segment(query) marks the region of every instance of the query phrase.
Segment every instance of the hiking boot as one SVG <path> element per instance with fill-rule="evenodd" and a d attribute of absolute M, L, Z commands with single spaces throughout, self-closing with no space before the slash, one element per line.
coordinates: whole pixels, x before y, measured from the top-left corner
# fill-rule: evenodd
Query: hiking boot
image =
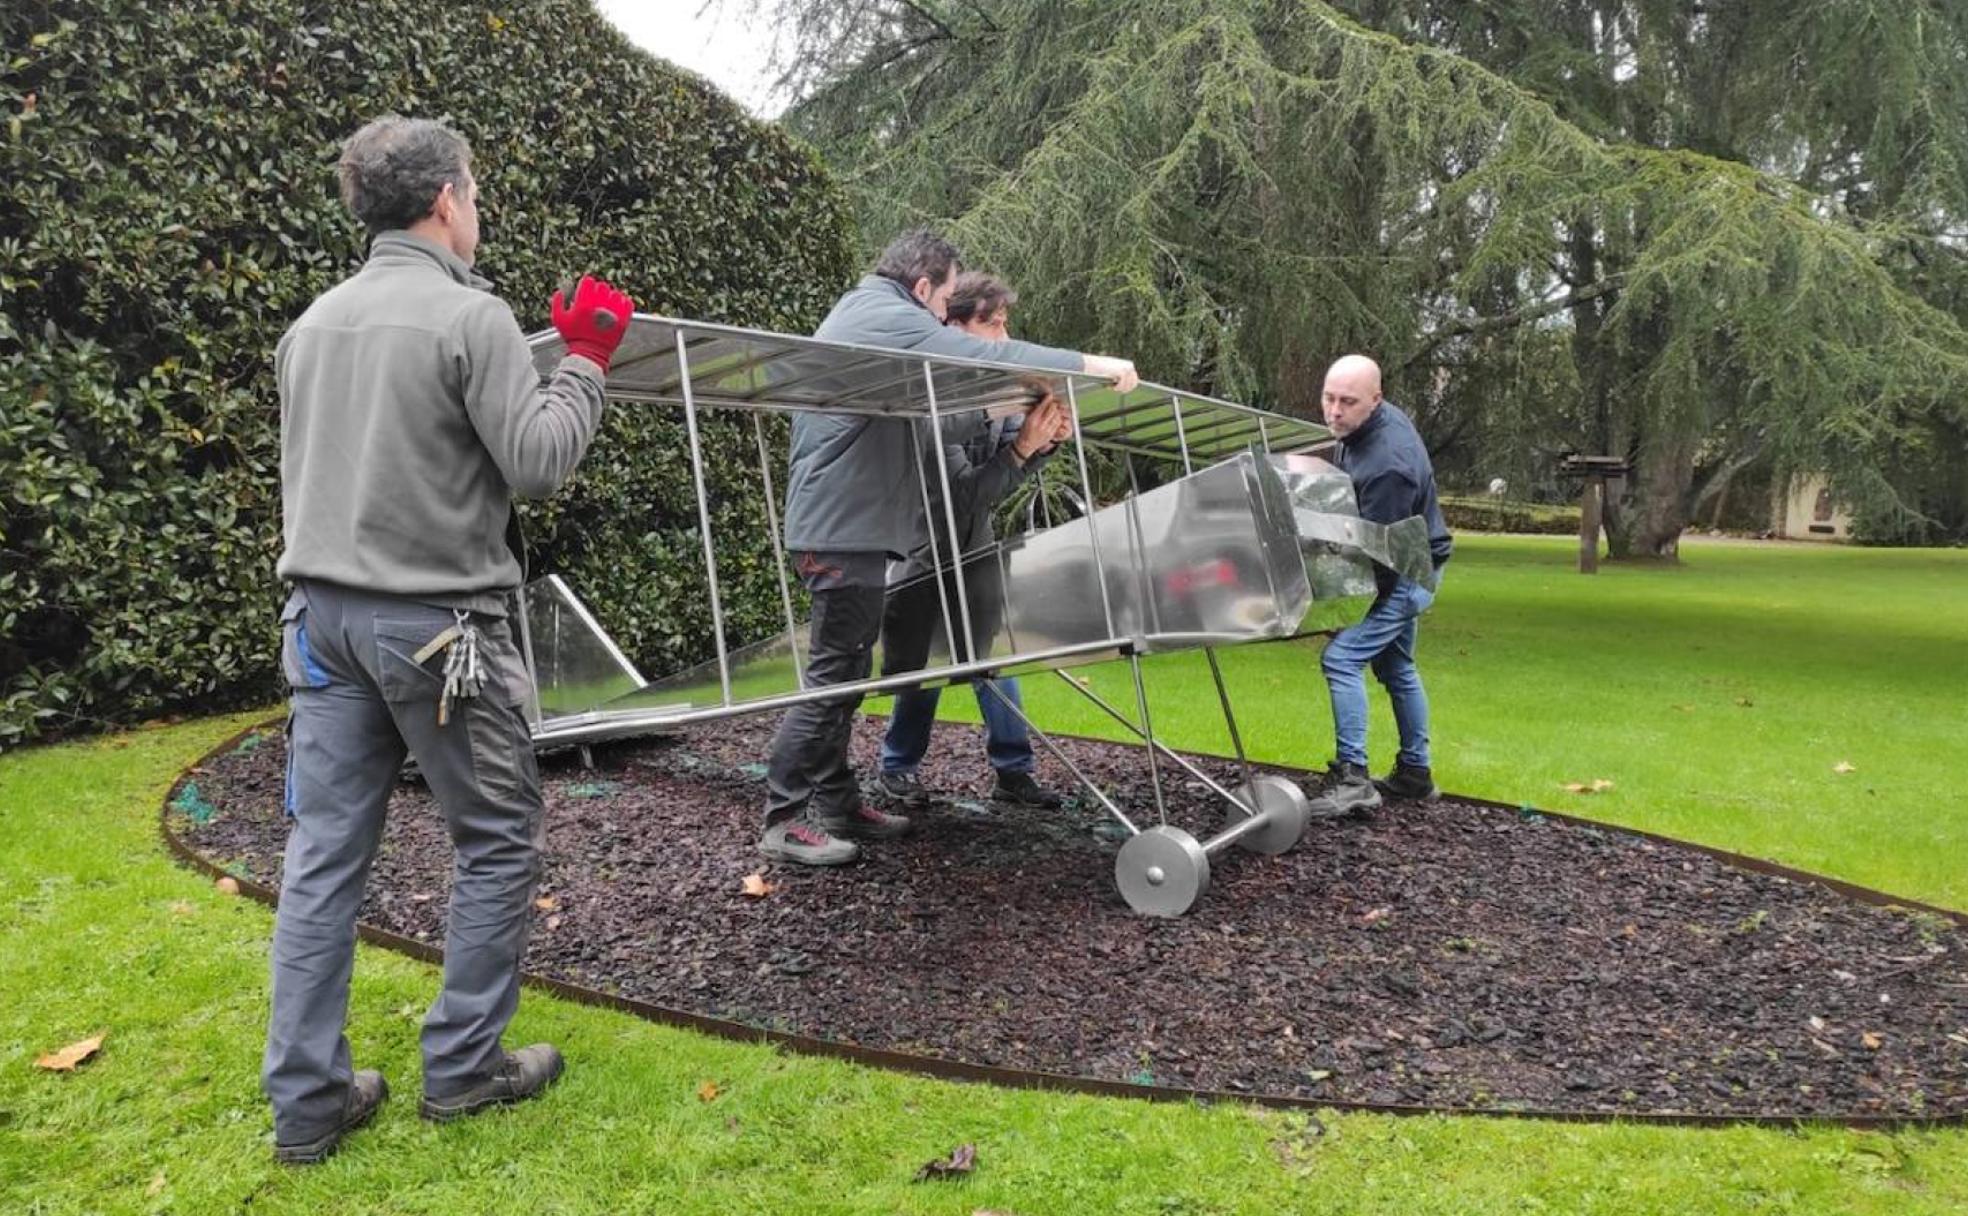
<path fill-rule="evenodd" d="M 993 800 L 1014 805 L 1050 809 L 1063 807 L 1064 800 L 1061 795 L 1040 785 L 1029 772 L 997 770 L 996 782 L 991 795 Z"/>
<path fill-rule="evenodd" d="M 1345 815 L 1364 816 L 1382 806 L 1382 797 L 1372 781 L 1365 765 L 1335 761 L 1329 765 L 1318 794 L 1311 798 L 1308 809 L 1313 818 L 1329 818 Z"/>
<path fill-rule="evenodd" d="M 491 1077 L 458 1094 L 442 1098 L 425 1095 L 420 1106 L 420 1115 L 428 1121 L 447 1122 L 479 1113 L 495 1106 L 511 1104 L 537 1096 L 560 1076 L 564 1068 L 562 1056 L 552 1044 L 540 1043 L 504 1053 L 502 1064 Z"/>
<path fill-rule="evenodd" d="M 837 839 L 803 814 L 768 824 L 758 844 L 758 850 L 773 859 L 811 866 L 829 866 L 846 864 L 857 859 L 860 851 L 857 845 L 844 839 Z"/>
<path fill-rule="evenodd" d="M 1440 792 L 1432 779 L 1432 773 L 1430 767 L 1398 764 L 1386 778 L 1375 779 L 1373 784 L 1385 799 L 1400 801 L 1433 802 L 1439 798 Z"/>
<path fill-rule="evenodd" d="M 929 793 L 914 773 L 896 772 L 882 772 L 877 779 L 876 786 L 880 794 L 902 807 L 913 809 L 925 807 L 930 803 Z"/>
<path fill-rule="evenodd" d="M 312 1140 L 291 1144 L 275 1143 L 274 1154 L 276 1161 L 283 1164 L 314 1164 L 325 1160 L 335 1152 L 344 1136 L 366 1123 L 387 1098 L 388 1088 L 385 1078 L 376 1070 L 362 1070 L 354 1073 L 346 1096 L 343 1114 L 335 1127 L 323 1135 Z"/>
<path fill-rule="evenodd" d="M 909 830 L 911 822 L 907 817 L 882 811 L 857 799 L 851 808 L 839 812 L 811 811 L 812 821 L 830 835 L 851 840 L 881 840 L 899 837 Z"/>

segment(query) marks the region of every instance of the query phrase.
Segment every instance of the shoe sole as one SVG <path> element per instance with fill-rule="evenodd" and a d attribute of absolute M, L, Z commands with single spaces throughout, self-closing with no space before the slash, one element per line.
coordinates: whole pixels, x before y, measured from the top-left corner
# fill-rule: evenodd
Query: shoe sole
<path fill-rule="evenodd" d="M 1041 809 L 1062 809 L 1065 800 L 1057 798 L 1037 800 L 1025 798 L 1013 793 L 994 791 L 990 800 L 996 804 Z"/>
<path fill-rule="evenodd" d="M 1355 799 L 1342 803 L 1326 798 L 1313 798 L 1308 805 L 1309 817 L 1315 819 L 1331 819 L 1352 816 L 1366 816 L 1380 809 L 1384 804 L 1383 799 L 1378 796 L 1370 800 Z"/>
<path fill-rule="evenodd" d="M 1394 790 L 1377 781 L 1375 787 L 1385 800 L 1427 803 L 1433 803 L 1440 800 L 1441 794 L 1439 788 L 1432 789 L 1424 793 L 1416 794 Z"/>
<path fill-rule="evenodd" d="M 565 1064 L 564 1059 L 556 1059 L 553 1071 L 535 1089 L 523 1094 L 502 1094 L 470 1101 L 454 1107 L 437 1104 L 427 1097 L 420 1102 L 420 1116 L 428 1122 L 445 1123 L 469 1117 L 497 1107 L 512 1105 L 539 1096 L 554 1085 L 564 1072 Z"/>
<path fill-rule="evenodd" d="M 840 857 L 832 858 L 819 858 L 808 852 L 784 849 L 779 847 L 761 843 L 757 847 L 760 853 L 773 860 L 815 867 L 829 867 L 849 864 L 857 860 L 860 855 L 859 849 Z"/>

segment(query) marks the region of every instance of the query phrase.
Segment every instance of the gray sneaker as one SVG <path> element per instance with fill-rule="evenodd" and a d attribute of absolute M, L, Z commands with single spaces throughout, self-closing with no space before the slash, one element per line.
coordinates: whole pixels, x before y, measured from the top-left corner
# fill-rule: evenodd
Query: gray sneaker
<path fill-rule="evenodd" d="M 1439 799 L 1440 791 L 1433 781 L 1431 769 L 1426 766 L 1412 766 L 1398 763 L 1396 767 L 1386 778 L 1375 779 L 1374 786 L 1386 799 L 1400 801 L 1433 802 Z"/>
<path fill-rule="evenodd" d="M 440 1098 L 425 1095 L 420 1106 L 420 1115 L 428 1121 L 447 1122 L 479 1113 L 496 1106 L 515 1103 L 539 1095 L 560 1076 L 564 1068 L 562 1056 L 552 1044 L 539 1043 L 506 1053 L 498 1070 L 489 1078 L 458 1094 Z"/>
<path fill-rule="evenodd" d="M 1379 808 L 1383 802 L 1382 795 L 1371 780 L 1367 768 L 1363 765 L 1335 761 L 1329 765 L 1319 793 L 1310 800 L 1308 810 L 1313 818 L 1331 818 L 1346 815 L 1366 815 Z"/>
<path fill-rule="evenodd" d="M 858 859 L 860 850 L 853 842 L 836 838 L 823 828 L 812 822 L 805 813 L 768 824 L 758 844 L 759 851 L 772 859 L 813 866 L 829 866 L 846 864 Z"/>
<path fill-rule="evenodd" d="M 346 1097 L 343 1114 L 335 1127 L 317 1138 L 297 1143 L 275 1143 L 274 1154 L 276 1161 L 285 1164 L 314 1164 L 325 1160 L 337 1150 L 344 1136 L 365 1124 L 387 1098 L 388 1086 L 383 1076 L 373 1069 L 354 1072 Z"/>
<path fill-rule="evenodd" d="M 876 787 L 881 794 L 896 804 L 909 809 L 915 809 L 927 806 L 930 801 L 929 793 L 914 773 L 892 772 L 882 772 L 877 779 Z"/>
<path fill-rule="evenodd" d="M 813 823 L 832 836 L 863 840 L 879 840 L 896 838 L 907 833 L 911 825 L 910 818 L 880 810 L 857 799 L 855 805 L 847 810 L 832 812 L 814 810 L 809 812 Z"/>

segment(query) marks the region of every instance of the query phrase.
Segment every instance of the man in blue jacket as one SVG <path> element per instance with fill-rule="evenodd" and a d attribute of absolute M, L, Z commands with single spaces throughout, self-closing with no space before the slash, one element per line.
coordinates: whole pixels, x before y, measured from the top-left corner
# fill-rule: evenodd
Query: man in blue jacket
<path fill-rule="evenodd" d="M 1314 813 L 1364 813 L 1379 807 L 1384 797 L 1425 800 L 1438 796 L 1430 766 L 1427 700 L 1414 656 L 1418 617 L 1433 603 L 1433 592 L 1384 568 L 1376 568 L 1377 596 L 1361 621 L 1337 634 L 1326 648 L 1321 662 L 1330 693 L 1336 737 L 1335 754 Z M 1322 398 L 1324 419 L 1339 441 L 1335 463 L 1352 477 L 1361 517 L 1386 525 L 1420 514 L 1426 519 L 1434 564 L 1438 570 L 1451 556 L 1452 541 L 1439 507 L 1431 460 L 1409 416 L 1382 396 L 1380 367 L 1364 355 L 1348 355 L 1335 362 L 1326 375 Z M 1401 741 L 1392 775 L 1378 783 L 1369 778 L 1367 745 L 1368 715 L 1363 670 L 1369 665 L 1388 692 Z"/>
<path fill-rule="evenodd" d="M 924 516 L 917 469 L 935 469 L 937 442 L 957 460 L 977 418 L 961 419 L 941 436 L 916 420 L 805 412 L 794 415 L 785 522 L 786 547 L 811 598 L 806 685 L 809 689 L 867 679 L 883 616 L 887 563 L 927 546 L 930 523 Z M 892 350 L 954 356 L 1108 377 L 1124 392 L 1138 382 L 1132 363 L 1014 340 L 988 341 L 942 323 L 960 266 L 956 248 L 935 233 L 916 229 L 891 241 L 870 273 L 840 299 L 815 333 L 818 338 Z M 909 820 L 865 804 L 847 754 L 859 694 L 795 705 L 783 717 L 768 757 L 766 823 L 758 848 L 770 858 L 812 865 L 843 865 L 859 856 L 853 840 L 890 838 L 907 831 Z M 953 485 L 960 517 L 970 505 L 964 487 Z"/>

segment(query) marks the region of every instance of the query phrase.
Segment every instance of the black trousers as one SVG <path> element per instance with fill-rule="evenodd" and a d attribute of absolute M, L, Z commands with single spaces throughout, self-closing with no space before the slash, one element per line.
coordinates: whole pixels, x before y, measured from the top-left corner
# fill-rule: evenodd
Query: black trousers
<path fill-rule="evenodd" d="M 852 809 L 859 801 L 858 785 L 848 755 L 854 717 L 864 697 L 859 692 L 799 704 L 787 710 L 774 737 L 768 759 L 766 821 L 770 824 L 797 815 L 811 803 L 820 812 L 835 813 Z M 882 555 L 874 555 L 872 580 L 853 562 L 815 562 L 803 554 L 799 573 L 812 594 L 806 686 L 810 689 L 863 680 L 871 674 L 873 648 L 880 634 L 885 596 L 881 581 Z"/>
<path fill-rule="evenodd" d="M 882 675 L 890 676 L 926 667 L 937 642 L 945 640 L 943 605 L 946 600 L 953 632 L 962 633 L 962 616 L 957 597 L 955 573 L 947 570 L 942 573 L 943 591 L 939 599 L 936 577 L 925 574 L 888 589 L 881 629 L 883 654 Z M 973 634 L 980 644 L 945 650 L 954 662 L 967 662 L 973 656 L 988 657 L 1004 613 L 1002 573 L 995 555 L 987 553 L 967 563 L 964 574 Z"/>

